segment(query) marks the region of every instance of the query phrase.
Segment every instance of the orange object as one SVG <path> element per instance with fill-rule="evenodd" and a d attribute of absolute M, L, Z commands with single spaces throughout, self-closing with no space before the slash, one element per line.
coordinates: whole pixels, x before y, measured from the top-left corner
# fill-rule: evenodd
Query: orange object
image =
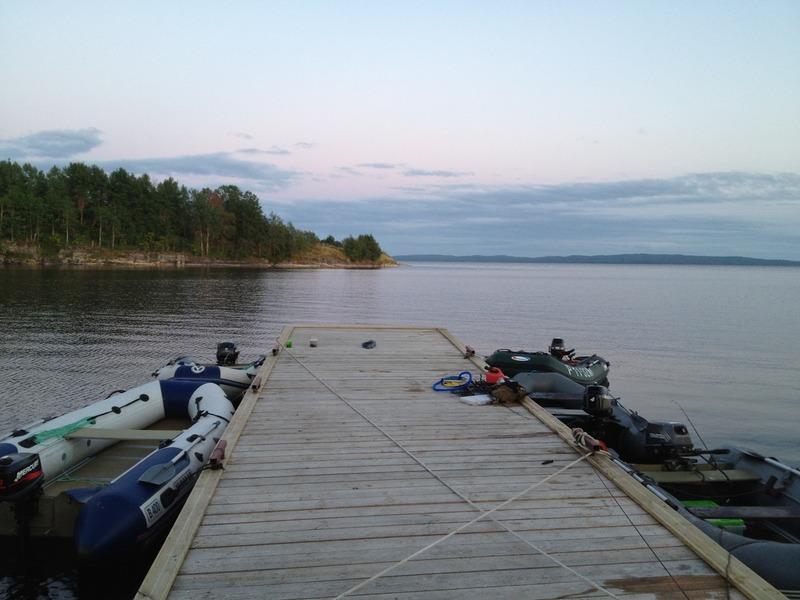
<path fill-rule="evenodd" d="M 487 371 L 485 379 L 488 384 L 496 384 L 506 377 L 500 368 L 494 367 L 490 367 Z"/>

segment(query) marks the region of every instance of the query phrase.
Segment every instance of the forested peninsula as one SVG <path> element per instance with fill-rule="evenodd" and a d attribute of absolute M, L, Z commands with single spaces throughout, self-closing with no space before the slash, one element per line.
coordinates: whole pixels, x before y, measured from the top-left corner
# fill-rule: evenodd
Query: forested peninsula
<path fill-rule="evenodd" d="M 297 229 L 274 213 L 265 214 L 256 195 L 230 184 L 215 188 L 190 189 L 171 178 L 156 183 L 146 174 L 136 175 L 121 168 L 108 173 L 98 166 L 75 162 L 63 168 L 55 167 L 45 172 L 32 165 L 5 160 L 0 162 L 0 262 L 23 264 L 127 264 L 230 265 L 376 267 L 394 264 L 370 233 L 338 240 L 330 236 L 321 241 L 314 232 Z"/>

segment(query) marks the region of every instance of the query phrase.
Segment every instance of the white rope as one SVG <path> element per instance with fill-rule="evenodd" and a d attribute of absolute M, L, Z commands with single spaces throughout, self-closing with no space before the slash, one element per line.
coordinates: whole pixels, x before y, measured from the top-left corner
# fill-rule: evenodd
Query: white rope
<path fill-rule="evenodd" d="M 539 481 L 535 482 L 505 501 L 468 522 L 463 524 L 450 532 L 405 558 L 379 572 L 368 579 L 354 586 L 340 595 L 336 596 L 336 600 L 344 597 L 374 581 L 457 534 L 465 529 L 504 507 L 547 481 L 586 459 L 591 454 L 584 454 L 577 459 Z M 597 588 L 616 598 L 612 593 L 561 563 L 565 567 L 586 581 L 590 582 L 592 586 Z"/>
<path fill-rule="evenodd" d="M 658 562 L 673 582 L 682 595 L 688 600 L 689 597 L 676 578 L 663 562 L 656 551 L 633 521 L 630 515 L 629 515 L 613 492 L 608 486 L 605 480 L 598 471 L 595 474 L 616 504 L 619 509 L 625 517 Z"/>
<path fill-rule="evenodd" d="M 279 343 L 283 350 L 314 378 L 352 410 L 385 436 L 431 475 L 474 509 L 482 513 L 474 522 L 488 516 L 494 523 L 537 552 L 549 559 L 557 565 L 569 571 L 595 588 L 613 598 L 619 597 L 540 548 L 504 523 L 491 516 L 492 513 L 563 471 L 585 459 L 589 454 L 584 455 L 575 461 L 524 490 L 503 503 L 488 511 L 477 505 L 468 497 L 443 479 L 426 465 L 423 461 L 386 431 L 357 408 L 317 375 L 295 355 L 284 346 Z M 433 544 L 426 547 L 387 569 L 336 597 L 341 598 L 390 571 L 458 532 L 472 523 L 468 523 Z"/>

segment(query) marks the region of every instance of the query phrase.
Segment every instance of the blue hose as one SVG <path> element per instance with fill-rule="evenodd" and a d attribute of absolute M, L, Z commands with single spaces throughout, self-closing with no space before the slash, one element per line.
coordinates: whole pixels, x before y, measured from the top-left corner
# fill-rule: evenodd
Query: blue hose
<path fill-rule="evenodd" d="M 444 376 L 432 385 L 432 390 L 439 392 L 455 392 L 467 389 L 473 380 L 472 374 L 467 371 L 461 371 L 458 375 L 452 376 Z M 461 384 L 453 384 L 447 385 L 447 382 L 458 382 L 463 381 Z"/>

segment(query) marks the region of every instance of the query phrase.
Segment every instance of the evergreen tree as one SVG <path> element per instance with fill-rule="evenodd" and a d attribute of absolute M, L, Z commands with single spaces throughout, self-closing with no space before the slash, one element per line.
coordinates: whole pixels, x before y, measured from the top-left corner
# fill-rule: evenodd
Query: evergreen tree
<path fill-rule="evenodd" d="M 47 255 L 72 246 L 88 246 L 124 250 L 143 250 L 188 251 L 207 257 L 246 259 L 253 257 L 275 262 L 285 260 L 319 242 L 314 232 L 299 230 L 273 213 L 265 215 L 256 195 L 230 184 L 214 189 L 190 190 L 169 178 L 154 185 L 147 174 L 137 176 L 121 168 L 108 174 L 99 167 L 74 162 L 63 168 L 53 167 L 46 173 L 29 164 L 21 165 L 11 161 L 0 161 L 0 240 L 38 245 Z M 380 247 L 371 235 L 362 235 L 339 243 L 330 235 L 325 242 L 345 249 L 350 260 L 375 260 L 381 255 Z"/>

